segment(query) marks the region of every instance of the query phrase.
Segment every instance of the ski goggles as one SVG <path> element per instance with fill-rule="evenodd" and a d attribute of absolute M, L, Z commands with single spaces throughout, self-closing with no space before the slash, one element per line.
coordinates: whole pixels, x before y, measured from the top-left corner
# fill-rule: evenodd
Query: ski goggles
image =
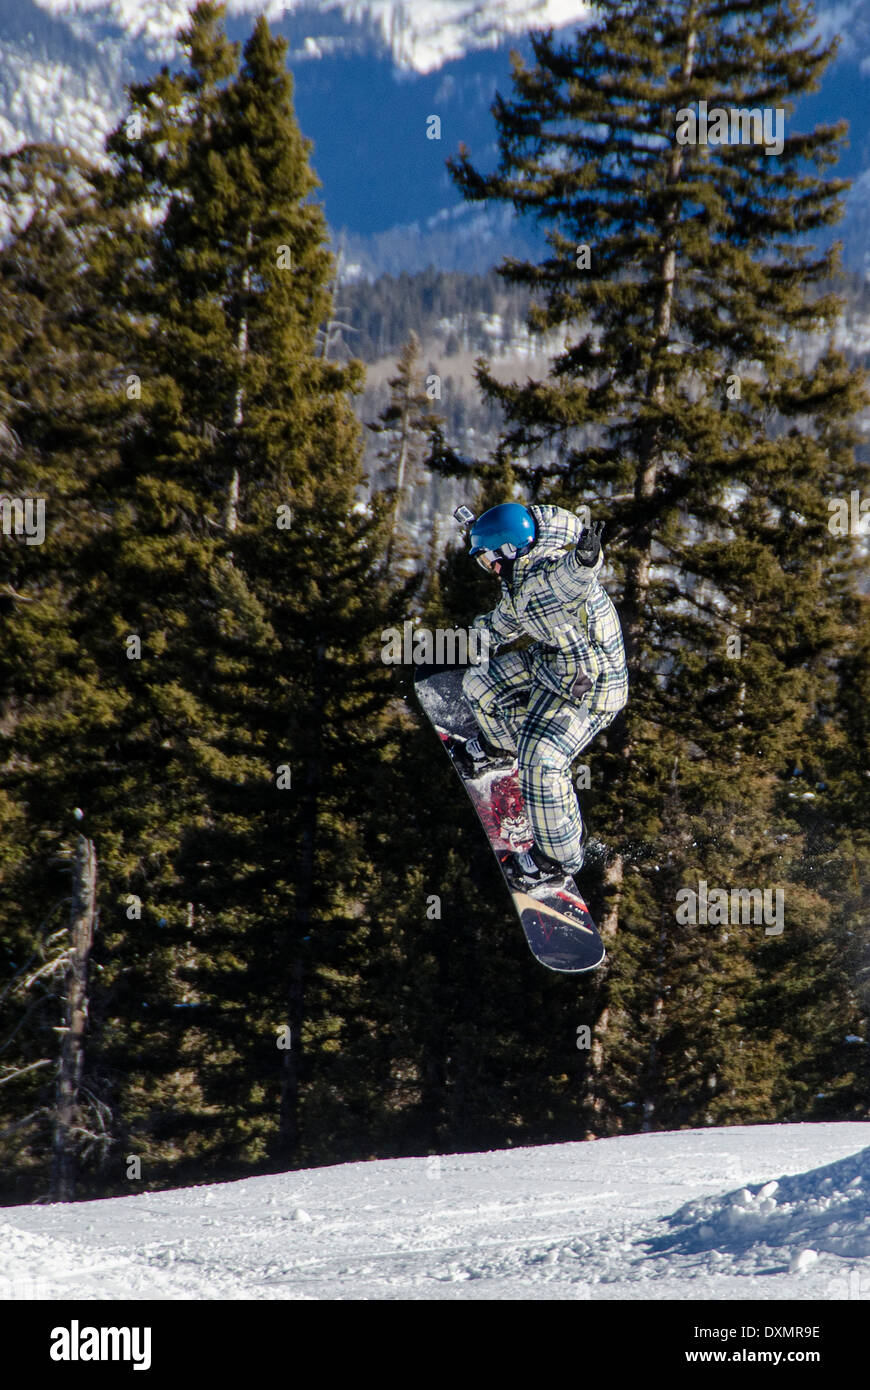
<path fill-rule="evenodd" d="M 494 550 L 481 550 L 473 553 L 473 557 L 482 568 L 490 573 L 494 573 L 494 565 L 505 558 L 498 551 Z"/>

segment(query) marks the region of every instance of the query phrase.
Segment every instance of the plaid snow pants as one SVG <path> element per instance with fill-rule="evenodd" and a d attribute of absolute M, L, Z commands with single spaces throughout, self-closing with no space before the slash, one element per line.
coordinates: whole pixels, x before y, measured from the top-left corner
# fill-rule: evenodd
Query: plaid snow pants
<path fill-rule="evenodd" d="M 588 713 L 584 706 L 560 696 L 534 681 L 532 673 L 532 652 L 524 650 L 489 659 L 488 664 L 467 669 L 462 688 L 481 730 L 492 745 L 518 754 L 520 784 L 535 843 L 547 855 L 569 868 L 579 861 L 583 824 L 577 797 L 571 779 L 571 766 L 576 757 L 615 718 L 615 713 Z"/>

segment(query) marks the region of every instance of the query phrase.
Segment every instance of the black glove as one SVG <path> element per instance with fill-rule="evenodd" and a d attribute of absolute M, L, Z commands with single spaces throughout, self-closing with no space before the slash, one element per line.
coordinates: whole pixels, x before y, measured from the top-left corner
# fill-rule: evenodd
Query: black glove
<path fill-rule="evenodd" d="M 596 563 L 601 552 L 601 539 L 605 526 L 604 521 L 597 521 L 590 527 L 583 527 L 575 552 L 579 563 L 586 567 L 593 567 Z"/>

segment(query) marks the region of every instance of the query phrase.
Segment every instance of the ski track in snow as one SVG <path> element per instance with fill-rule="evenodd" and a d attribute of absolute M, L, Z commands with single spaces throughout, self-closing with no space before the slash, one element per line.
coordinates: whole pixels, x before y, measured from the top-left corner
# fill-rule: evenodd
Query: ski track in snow
<path fill-rule="evenodd" d="M 208 1186 L 73 1204 L 7 1208 L 0 1213 L 0 1297 L 8 1299 L 466 1299 L 470 1298 L 603 1299 L 614 1298 L 870 1299 L 870 1124 L 835 1123 L 758 1126 L 651 1134 L 525 1149 L 355 1163 Z"/>

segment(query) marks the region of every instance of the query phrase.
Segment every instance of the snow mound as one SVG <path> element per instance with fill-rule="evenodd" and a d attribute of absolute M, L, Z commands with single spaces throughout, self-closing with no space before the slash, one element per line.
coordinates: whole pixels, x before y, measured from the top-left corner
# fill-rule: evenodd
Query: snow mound
<path fill-rule="evenodd" d="M 870 1124 L 846 1122 L 658 1132 L 538 1147 L 357 1162 L 166 1191 L 143 1191 L 96 1201 L 11 1207 L 0 1212 L 0 1297 L 4 1300 L 252 1299 L 261 1300 L 356 1299 L 754 1299 L 870 1299 Z"/>
<path fill-rule="evenodd" d="M 744 1187 L 720 1197 L 709 1197 L 687 1203 L 666 1220 L 672 1232 L 648 1242 L 649 1250 L 660 1255 L 706 1256 L 715 1251 L 745 1267 L 748 1259 L 754 1259 L 758 1266 L 785 1265 L 792 1273 L 808 1269 L 822 1251 L 848 1259 L 870 1259 L 870 1146 L 856 1154 L 805 1173 Z"/>

